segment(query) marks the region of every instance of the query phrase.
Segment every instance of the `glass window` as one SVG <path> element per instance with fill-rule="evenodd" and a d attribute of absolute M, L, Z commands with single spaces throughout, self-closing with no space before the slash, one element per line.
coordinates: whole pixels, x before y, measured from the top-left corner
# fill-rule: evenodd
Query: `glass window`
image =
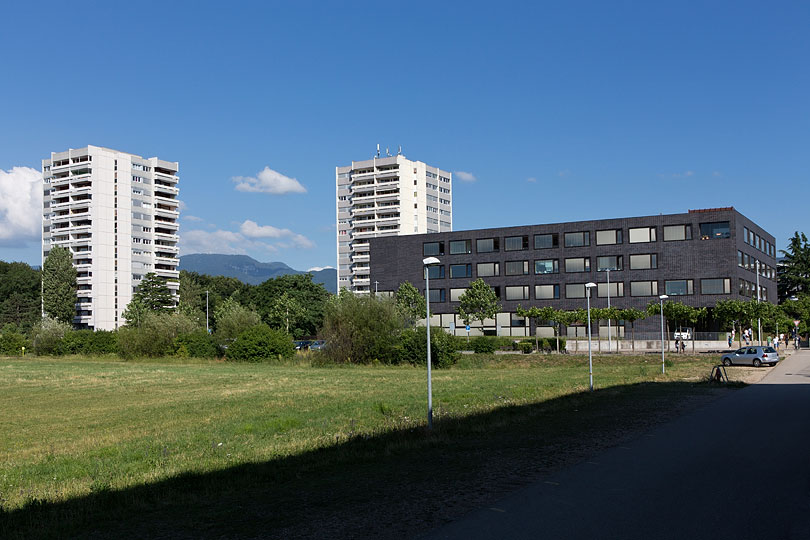
<path fill-rule="evenodd" d="M 482 253 L 495 252 L 499 251 L 499 238 L 490 238 L 486 239 L 476 239 L 476 249 L 477 253 Z"/>
<path fill-rule="evenodd" d="M 618 271 L 622 270 L 622 256 L 601 256 L 597 258 L 597 271 L 606 271 L 604 270 Z"/>
<path fill-rule="evenodd" d="M 640 227 L 638 228 L 630 228 L 628 232 L 629 234 L 629 243 L 637 243 L 656 242 L 656 227 Z"/>
<path fill-rule="evenodd" d="M 514 236 L 510 237 L 505 237 L 505 251 L 512 251 L 525 250 L 529 248 L 529 243 L 528 236 Z"/>
<path fill-rule="evenodd" d="M 535 298 L 539 300 L 542 299 L 559 299 L 560 295 L 560 288 L 558 284 L 551 285 L 535 285 Z"/>
<path fill-rule="evenodd" d="M 701 293 L 706 295 L 719 294 L 730 294 L 730 279 L 726 278 L 718 278 L 714 279 L 701 279 Z"/>
<path fill-rule="evenodd" d="M 499 299 L 501 299 L 501 293 L 500 286 L 490 286 L 491 290 L 495 293 L 495 296 Z"/>
<path fill-rule="evenodd" d="M 431 303 L 437 303 L 446 301 L 446 293 L 445 289 L 437 289 L 431 288 L 429 292 L 429 298 Z"/>
<path fill-rule="evenodd" d="M 564 243 L 565 247 L 575 247 L 586 246 L 590 245 L 589 232 L 579 232 L 565 233 L 564 238 Z"/>
<path fill-rule="evenodd" d="M 565 258 L 565 272 L 569 273 L 584 272 L 590 272 L 590 258 Z"/>
<path fill-rule="evenodd" d="M 465 293 L 467 289 L 465 288 L 451 288 L 450 291 L 450 301 L 452 302 L 456 302 L 460 301 L 460 297 Z"/>
<path fill-rule="evenodd" d="M 431 256 L 444 255 L 444 242 L 428 242 L 423 244 L 423 256 Z"/>
<path fill-rule="evenodd" d="M 472 277 L 472 264 L 450 264 L 450 278 L 467 278 Z"/>
<path fill-rule="evenodd" d="M 610 296 L 611 298 L 624 296 L 624 291 L 623 282 L 611 282 L 609 286 L 609 288 L 607 282 L 603 283 L 597 283 L 597 297 L 607 297 L 608 289 L 610 292 Z"/>
<path fill-rule="evenodd" d="M 749 244 L 750 244 L 749 237 L 750 239 L 750 232 L 748 228 L 746 227 L 744 227 L 744 243 Z"/>
<path fill-rule="evenodd" d="M 737 253 L 737 257 L 738 267 L 744 267 L 743 262 L 743 254 L 742 252 L 738 250 Z"/>
<path fill-rule="evenodd" d="M 445 267 L 442 265 L 430 265 L 426 267 L 430 279 L 436 279 L 445 278 Z"/>
<path fill-rule="evenodd" d="M 529 300 L 529 286 L 505 286 L 506 292 L 506 300 Z"/>
<path fill-rule="evenodd" d="M 535 274 L 554 274 L 559 273 L 558 259 L 548 259 L 544 260 L 535 260 Z"/>
<path fill-rule="evenodd" d="M 585 284 L 566 284 L 565 288 L 566 290 L 566 298 L 585 298 Z"/>
<path fill-rule="evenodd" d="M 631 296 L 657 296 L 658 292 L 657 281 L 635 281 L 630 283 Z"/>
<path fill-rule="evenodd" d="M 609 230 L 596 231 L 596 245 L 603 245 L 622 244 L 622 229 L 613 229 Z"/>
<path fill-rule="evenodd" d="M 456 254 L 469 254 L 472 252 L 471 247 L 471 240 L 457 240 L 449 242 L 449 249 L 451 255 Z"/>
<path fill-rule="evenodd" d="M 515 313 L 510 313 L 510 326 L 515 327 L 523 327 L 527 326 L 526 322 L 527 322 L 525 317 L 521 317 Z"/>
<path fill-rule="evenodd" d="M 522 275 L 529 275 L 529 266 L 528 261 L 505 261 L 505 275 L 509 276 Z"/>
<path fill-rule="evenodd" d="M 558 247 L 558 233 L 551 233 L 549 234 L 539 234 L 534 236 L 534 249 L 544 249 Z"/>
<path fill-rule="evenodd" d="M 686 224 L 684 225 L 672 225 L 663 227 L 663 241 L 670 241 L 691 240 L 692 236 L 691 233 L 691 224 Z"/>
<path fill-rule="evenodd" d="M 657 269 L 657 254 L 640 254 L 638 255 L 630 255 L 630 270 Z"/>
<path fill-rule="evenodd" d="M 691 295 L 693 294 L 693 280 L 669 280 L 665 282 L 665 294 L 670 296 Z"/>
<path fill-rule="evenodd" d="M 500 275 L 499 266 L 499 262 L 491 262 L 487 263 L 477 263 L 477 277 L 487 277 L 498 276 Z"/>
<path fill-rule="evenodd" d="M 700 226 L 700 230 L 701 240 L 724 238 L 730 238 L 730 229 L 728 220 L 723 222 L 701 223 Z"/>

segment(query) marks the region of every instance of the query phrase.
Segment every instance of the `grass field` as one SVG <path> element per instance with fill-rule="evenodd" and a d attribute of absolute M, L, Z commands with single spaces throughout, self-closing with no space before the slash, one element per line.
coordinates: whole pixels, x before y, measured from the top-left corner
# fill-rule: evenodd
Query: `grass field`
<path fill-rule="evenodd" d="M 465 356 L 455 369 L 433 371 L 435 430 L 425 433 L 426 371 L 411 367 L 311 367 L 307 365 L 238 365 L 218 362 L 196 363 L 95 361 L 84 359 L 0 359 L 0 492 L 2 537 L 69 536 L 117 529 L 155 536 L 181 527 L 190 536 L 216 536 L 239 530 L 249 537 L 257 526 L 291 537 L 298 526 L 311 527 L 315 514 L 323 519 L 347 505 L 356 507 L 393 497 L 404 501 L 400 486 L 406 481 L 410 489 L 440 489 L 443 481 L 462 490 L 465 477 L 500 455 L 499 466 L 521 458 L 518 449 L 536 453 L 577 439 L 582 422 L 601 422 L 589 436 L 611 429 L 613 434 L 649 420 L 651 406 L 676 408 L 681 397 L 711 392 L 704 381 L 717 357 L 679 355 L 663 376 L 658 356 L 597 356 L 594 367 L 596 392 L 588 393 L 587 356 L 534 355 L 489 357 Z M 134 512 L 153 516 L 133 525 Z M 350 536 L 363 536 L 359 521 Z M 325 521 L 319 528 L 340 533 Z M 428 464 L 442 465 L 438 475 Z M 197 509 L 189 522 L 189 505 Z M 535 473 L 548 465 L 537 463 Z"/>

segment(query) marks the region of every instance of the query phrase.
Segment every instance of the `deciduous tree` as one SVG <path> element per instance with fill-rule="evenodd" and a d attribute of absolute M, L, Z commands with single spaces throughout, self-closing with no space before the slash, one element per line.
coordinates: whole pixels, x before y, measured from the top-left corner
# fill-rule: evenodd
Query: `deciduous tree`
<path fill-rule="evenodd" d="M 495 293 L 490 286 L 485 283 L 483 279 L 479 278 L 471 283 L 468 289 L 463 293 L 459 299 L 460 304 L 456 310 L 466 325 L 475 320 L 482 322 L 486 319 L 493 318 L 500 310 L 501 306 Z"/>
<path fill-rule="evenodd" d="M 68 324 L 72 324 L 76 311 L 77 272 L 72 263 L 72 256 L 69 249 L 58 246 L 53 246 L 43 264 L 42 277 L 42 287 L 43 309 L 46 314 L 59 321 Z"/>

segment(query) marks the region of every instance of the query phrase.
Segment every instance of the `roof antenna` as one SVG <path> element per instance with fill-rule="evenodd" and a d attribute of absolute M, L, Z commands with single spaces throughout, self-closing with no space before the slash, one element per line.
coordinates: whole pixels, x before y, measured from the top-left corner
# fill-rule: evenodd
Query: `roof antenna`
<path fill-rule="evenodd" d="M 377 148 L 376 157 L 380 158 L 380 145 L 381 144 L 377 143 Z"/>
<path fill-rule="evenodd" d="M 391 157 L 390 151 L 388 146 L 387 148 L 386 146 L 386 153 L 388 157 Z"/>
<path fill-rule="evenodd" d="M 398 155 L 402 155 L 402 149 L 401 145 L 399 145 L 398 150 L 397 156 Z"/>

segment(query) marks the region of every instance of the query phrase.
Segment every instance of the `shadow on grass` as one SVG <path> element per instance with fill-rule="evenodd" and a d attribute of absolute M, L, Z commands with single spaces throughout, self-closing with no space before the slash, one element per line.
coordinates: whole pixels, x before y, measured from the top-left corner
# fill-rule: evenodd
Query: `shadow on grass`
<path fill-rule="evenodd" d="M 185 538 L 293 538 L 297 537 L 376 538 L 408 537 L 441 524 L 462 513 L 598 451 L 633 437 L 653 426 L 707 402 L 717 395 L 707 383 L 641 383 L 570 395 L 531 405 L 506 405 L 491 412 L 461 417 L 443 417 L 439 403 L 434 429 L 429 433 L 424 427 L 393 430 L 372 436 L 360 434 L 320 450 L 260 463 L 241 465 L 208 474 L 185 474 L 166 480 L 116 491 L 100 489 L 92 494 L 60 503 L 33 501 L 21 509 L 0 514 L 0 538 L 148 537 Z M 496 396 L 508 404 L 508 396 Z"/>

